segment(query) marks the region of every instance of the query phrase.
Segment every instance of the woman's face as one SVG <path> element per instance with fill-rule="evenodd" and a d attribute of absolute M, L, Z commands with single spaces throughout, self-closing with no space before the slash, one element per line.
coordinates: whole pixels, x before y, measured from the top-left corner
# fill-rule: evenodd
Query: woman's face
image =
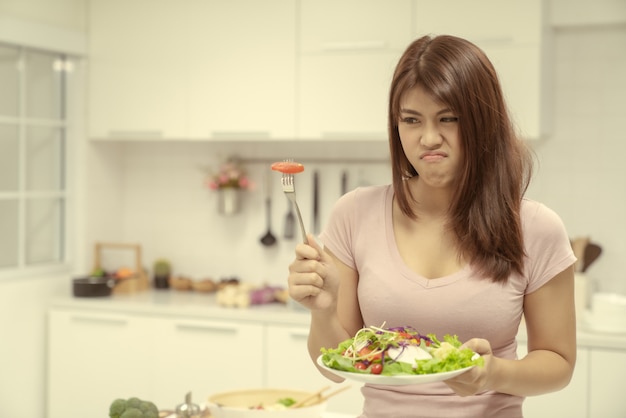
<path fill-rule="evenodd" d="M 459 174 L 462 158 L 458 120 L 456 114 L 443 104 L 434 100 L 420 85 L 406 92 L 402 97 L 400 103 L 400 117 L 398 123 L 398 129 L 403 149 L 409 161 L 418 173 L 420 180 L 431 187 L 444 188 L 452 188 Z"/>

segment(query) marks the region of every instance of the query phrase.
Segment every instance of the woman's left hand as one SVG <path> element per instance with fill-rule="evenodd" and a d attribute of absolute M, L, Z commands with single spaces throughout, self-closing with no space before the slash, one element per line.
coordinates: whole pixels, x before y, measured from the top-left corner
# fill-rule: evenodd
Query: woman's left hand
<path fill-rule="evenodd" d="M 484 359 L 484 366 L 477 366 L 458 376 L 444 381 L 457 395 L 466 396 L 474 395 L 488 389 L 489 379 L 493 358 L 492 350 L 489 342 L 484 339 L 475 338 L 468 341 L 461 347 L 470 349 L 482 356 Z"/>

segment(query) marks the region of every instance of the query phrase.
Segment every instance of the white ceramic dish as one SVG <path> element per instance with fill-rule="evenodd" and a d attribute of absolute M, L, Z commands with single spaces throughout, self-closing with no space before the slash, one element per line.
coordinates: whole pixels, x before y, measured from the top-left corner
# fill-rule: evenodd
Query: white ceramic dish
<path fill-rule="evenodd" d="M 275 404 L 279 399 L 286 398 L 292 398 L 297 401 L 302 400 L 311 395 L 311 392 L 285 389 L 246 389 L 242 390 L 236 390 L 215 394 L 210 396 L 207 404 L 212 418 L 319 418 L 323 416 L 327 406 L 327 402 L 323 402 L 300 408 L 289 408 L 281 410 L 261 409 L 251 409 L 249 408 L 260 404 L 270 406 Z"/>
<path fill-rule="evenodd" d="M 317 357 L 317 364 L 326 370 L 343 378 L 364 383 L 382 385 L 391 385 L 395 386 L 423 384 L 443 381 L 459 375 L 471 369 L 476 366 L 468 367 L 448 372 L 430 374 L 414 375 L 401 375 L 391 376 L 349 372 L 333 369 L 325 365 L 322 360 L 322 356 Z"/>

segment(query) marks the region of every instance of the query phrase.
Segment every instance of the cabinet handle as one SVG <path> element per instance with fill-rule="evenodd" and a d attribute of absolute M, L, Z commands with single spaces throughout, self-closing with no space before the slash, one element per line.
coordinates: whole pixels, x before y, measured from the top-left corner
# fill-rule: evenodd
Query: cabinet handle
<path fill-rule="evenodd" d="M 382 131 L 380 132 L 331 132 L 325 131 L 327 132 L 321 132 L 322 139 L 345 140 L 387 140 L 388 134 Z"/>
<path fill-rule="evenodd" d="M 363 51 L 368 50 L 381 50 L 387 48 L 387 41 L 380 41 L 372 40 L 370 41 L 336 41 L 326 42 L 322 44 L 322 51 L 342 51 L 359 50 Z"/>
<path fill-rule="evenodd" d="M 270 139 L 271 136 L 269 131 L 212 131 L 209 138 L 216 139 L 236 140 L 247 139 Z"/>
<path fill-rule="evenodd" d="M 177 330 L 185 332 L 206 332 L 228 334 L 236 334 L 238 331 L 236 327 L 225 325 L 209 325 L 186 323 L 177 323 L 175 326 Z"/>
<path fill-rule="evenodd" d="M 476 38 L 472 38 L 472 42 L 473 42 L 479 45 L 487 44 L 490 45 L 499 45 L 497 44 L 503 45 L 510 44 L 514 43 L 515 39 L 510 36 L 504 36 L 500 37 L 492 37 Z"/>
<path fill-rule="evenodd" d="M 109 132 L 108 136 L 112 138 L 127 139 L 152 138 L 163 138 L 163 131 L 159 130 L 113 130 Z"/>
<path fill-rule="evenodd" d="M 92 323 L 96 323 L 112 325 L 121 326 L 126 326 L 129 321 L 128 319 L 118 318 L 112 318 L 92 316 L 72 315 L 71 320 L 75 322 Z"/>
<path fill-rule="evenodd" d="M 290 329 L 288 332 L 290 337 L 294 339 L 307 339 L 309 334 L 309 330 L 295 329 Z"/>

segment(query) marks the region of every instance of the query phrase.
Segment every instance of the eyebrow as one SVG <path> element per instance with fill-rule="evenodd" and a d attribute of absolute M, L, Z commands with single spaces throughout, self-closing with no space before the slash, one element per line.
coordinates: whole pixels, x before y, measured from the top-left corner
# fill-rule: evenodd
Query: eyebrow
<path fill-rule="evenodd" d="M 424 116 L 419 112 L 411 109 L 401 108 L 399 113 L 404 113 L 413 115 L 422 116 Z M 436 115 L 440 115 L 446 113 L 455 113 L 450 109 L 446 108 L 437 112 Z"/>

